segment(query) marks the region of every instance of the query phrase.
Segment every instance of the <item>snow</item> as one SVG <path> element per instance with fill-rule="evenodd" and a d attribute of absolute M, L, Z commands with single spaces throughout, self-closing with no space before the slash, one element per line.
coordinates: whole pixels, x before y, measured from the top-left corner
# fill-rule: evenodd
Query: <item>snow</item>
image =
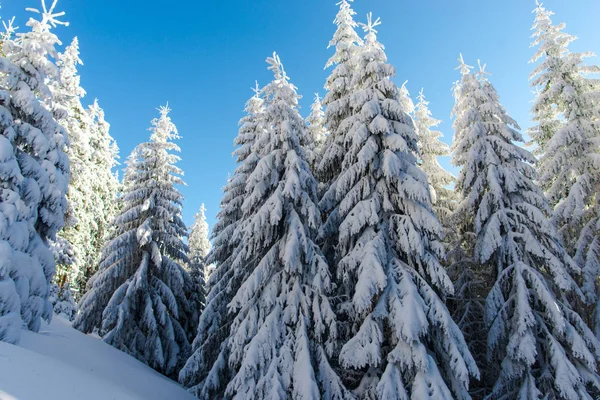
<path fill-rule="evenodd" d="M 55 315 L 50 325 L 44 323 L 38 334 L 23 330 L 19 346 L 0 342 L 0 399 L 5 400 L 59 400 L 81 399 L 94 400 L 127 400 L 131 399 L 158 400 L 171 399 L 190 400 L 194 397 L 180 386 L 132 357 L 114 348 L 91 336 L 87 336 L 73 329 L 68 321 Z"/>

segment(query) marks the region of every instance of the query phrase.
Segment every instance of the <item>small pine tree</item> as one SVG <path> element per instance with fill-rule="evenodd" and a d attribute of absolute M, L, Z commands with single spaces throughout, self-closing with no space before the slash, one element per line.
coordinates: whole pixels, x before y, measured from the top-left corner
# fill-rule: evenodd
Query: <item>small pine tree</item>
<path fill-rule="evenodd" d="M 309 149 L 312 157 L 309 161 L 311 166 L 315 167 L 321 159 L 324 148 L 325 141 L 328 136 L 328 131 L 325 125 L 325 115 L 319 94 L 316 92 L 314 101 L 311 107 L 311 112 L 306 120 L 309 127 L 309 130 L 313 145 L 311 149 Z"/>
<path fill-rule="evenodd" d="M 258 152 L 260 148 L 259 137 L 263 136 L 265 130 L 264 119 L 265 105 L 257 84 L 253 95 L 246 104 L 246 116 L 240 120 L 240 128 L 234 144 L 238 146 L 234 153 L 237 158 L 238 165 L 224 189 L 217 221 L 212 230 L 213 246 L 206 260 L 206 264 L 215 264 L 215 269 L 207 282 L 208 290 L 205 307 L 200 317 L 197 335 L 193 343 L 193 353 L 180 373 L 179 381 L 199 396 L 208 397 L 211 391 L 223 389 L 223 383 L 231 379 L 231 371 L 226 367 L 229 356 L 228 337 L 233 318 L 229 313 L 228 305 L 238 290 L 247 273 L 244 268 L 232 268 L 239 253 L 240 236 L 243 224 L 242 206 L 245 198 L 245 190 L 248 177 L 256 167 L 259 159 Z"/>
<path fill-rule="evenodd" d="M 542 396 L 558 399 L 573 399 L 591 398 L 586 389 L 593 387 L 600 389 L 600 381 L 596 370 L 600 352 L 600 345 L 578 314 L 572 310 L 566 297 L 570 293 L 581 294 L 571 274 L 579 270 L 561 246 L 556 231 L 547 218 L 549 208 L 541 191 L 534 185 L 535 171 L 531 165 L 537 160 L 528 152 L 514 143 L 523 141 L 518 126 L 501 105 L 497 93 L 487 78 L 483 67 L 477 80 L 463 63 L 462 68 L 463 78 L 456 91 L 455 120 L 455 138 L 453 162 L 462 168 L 457 181 L 457 188 L 463 198 L 457 212 L 471 224 L 473 235 L 463 240 L 473 240 L 471 259 L 492 272 L 495 282 L 490 286 L 486 302 L 485 319 L 488 329 L 488 344 L 489 358 L 495 369 L 495 381 L 488 399 L 536 399 Z"/>
<path fill-rule="evenodd" d="M 209 267 L 206 263 L 206 258 L 210 251 L 211 247 L 209 239 L 209 227 L 206 220 L 204 203 L 202 204 L 199 211 L 196 215 L 194 224 L 191 227 L 188 242 L 189 249 L 188 254 L 189 263 L 188 264 L 188 271 L 193 281 L 195 282 L 199 296 L 199 302 L 204 306 L 206 291 L 206 282 L 209 272 Z"/>
<path fill-rule="evenodd" d="M 409 398 L 430 399 L 468 398 L 469 375 L 478 376 L 478 370 L 459 329 L 452 319 L 444 303 L 443 296 L 452 292 L 452 284 L 439 260 L 444 256 L 444 249 L 439 239 L 441 227 L 432 211 L 427 178 L 417 165 L 417 138 L 412 120 L 400 105 L 398 87 L 390 80 L 396 71 L 387 61 L 383 47 L 377 40 L 375 27 L 379 24 L 369 14 L 365 42 L 357 58 L 357 67 L 353 79 L 354 93 L 351 98 L 352 115 L 341 124 L 349 128 L 343 140 L 349 146 L 342 163 L 342 172 L 335 184 L 334 218 L 340 218 L 335 272 L 340 288 L 338 295 L 342 302 L 338 309 L 340 320 L 345 321 L 341 335 L 343 342 L 339 358 L 345 380 L 360 398 L 377 399 Z"/>
<path fill-rule="evenodd" d="M 97 330 L 105 342 L 131 355 L 167 376 L 175 376 L 183 364 L 190 351 L 189 341 L 195 332 L 199 306 L 191 296 L 195 287 L 194 283 L 182 266 L 187 260 L 187 247 L 181 239 L 188 234 L 181 218 L 182 195 L 174 186 L 183 184 L 181 170 L 174 165 L 180 158 L 173 153 L 180 149 L 173 141 L 179 137 L 175 126 L 170 120 L 168 107 L 160 107 L 160 118 L 152 121 L 150 141 L 139 145 L 130 157 L 124 183 L 124 190 L 119 200 L 122 204 L 121 212 L 114 220 L 115 237 L 104 246 L 98 272 L 89 280 L 90 289 L 80 301 L 80 311 L 74 322 L 74 327 L 86 333 Z"/>
<path fill-rule="evenodd" d="M 600 66 L 583 66 L 583 60 L 589 53 L 571 53 L 567 48 L 576 38 L 564 32 L 565 24 L 553 25 L 551 20 L 552 12 L 545 9 L 542 4 L 537 3 L 532 46 L 538 47 L 531 62 L 539 62 L 532 74 L 532 86 L 538 90 L 532 111 L 536 125 L 529 131 L 540 157 L 538 168 L 540 186 L 545 192 L 554 211 L 553 219 L 568 251 L 584 269 L 584 282 L 583 287 L 588 303 L 596 304 L 594 313 L 590 313 L 590 323 L 600 338 L 600 288 L 597 283 L 600 272 L 600 200 L 598 196 L 600 189 L 600 165 L 597 161 L 600 156 L 600 80 L 588 77 L 589 73 L 600 73 Z"/>
<path fill-rule="evenodd" d="M 421 90 L 418 97 L 418 102 L 414 110 L 414 117 L 415 125 L 418 137 L 418 146 L 420 157 L 420 166 L 427 176 L 429 184 L 430 193 L 435 213 L 444 228 L 446 237 L 451 236 L 452 227 L 453 223 L 449 220 L 456 205 L 454 193 L 453 189 L 448 187 L 456 182 L 454 176 L 440 165 L 438 161 L 438 157 L 450 155 L 450 150 L 448 145 L 439 139 L 443 136 L 441 132 L 433 129 L 442 122 L 433 118 L 428 106 L 429 102 L 425 100 L 423 90 Z"/>
<path fill-rule="evenodd" d="M 30 330 L 39 331 L 42 318 L 50 320 L 52 316 L 52 307 L 48 300 L 50 282 L 55 272 L 55 261 L 49 245 L 63 225 L 66 208 L 66 195 L 69 178 L 69 161 L 65 152 L 69 140 L 57 121 L 63 116 L 52 104 L 52 95 L 45 81 L 52 79 L 59 79 L 56 67 L 51 60 L 57 57 L 55 48 L 60 42 L 50 29 L 59 24 L 66 24 L 56 19 L 64 14 L 54 12 L 55 1 L 49 10 L 42 1 L 43 11 L 29 9 L 41 15 L 41 21 L 31 18 L 27 24 L 31 31 L 18 34 L 16 39 L 5 37 L 0 58 L 0 108 L 2 116 L 0 123 L 1 140 L 0 213 L 0 340 L 16 343 L 20 336 L 21 320 Z M 20 319 L 15 313 L 20 306 Z"/>

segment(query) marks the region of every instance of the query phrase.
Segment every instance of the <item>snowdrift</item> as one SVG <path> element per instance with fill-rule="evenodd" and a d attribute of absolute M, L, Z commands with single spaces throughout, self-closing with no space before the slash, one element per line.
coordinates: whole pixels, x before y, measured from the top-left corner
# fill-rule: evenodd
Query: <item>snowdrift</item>
<path fill-rule="evenodd" d="M 157 400 L 194 400 L 192 396 L 179 385 L 130 356 L 121 352 L 93 337 L 84 335 L 71 327 L 70 323 L 56 315 L 50 325 L 44 325 L 38 334 L 23 330 L 21 341 L 18 346 L 0 342 L 0 400 L 81 400 L 128 400 L 132 399 Z"/>

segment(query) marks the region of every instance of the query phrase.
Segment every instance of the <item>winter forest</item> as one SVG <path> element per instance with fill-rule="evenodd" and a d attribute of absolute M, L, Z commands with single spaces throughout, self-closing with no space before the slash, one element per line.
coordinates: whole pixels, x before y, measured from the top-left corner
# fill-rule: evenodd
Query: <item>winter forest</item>
<path fill-rule="evenodd" d="M 4 31 L 0 36 L 0 338 L 0 360 L 5 349 L 25 345 L 44 333 L 54 319 L 141 362 L 199 399 L 415 399 L 571 400 L 600 398 L 600 74 L 600 68 L 568 48 L 577 38 L 568 33 L 564 23 L 540 2 L 532 2 L 530 53 L 531 127 L 523 130 L 503 105 L 494 83 L 493 67 L 469 55 L 457 54 L 456 81 L 448 83 L 453 101 L 451 133 L 439 131 L 440 117 L 431 113 L 427 87 L 412 95 L 385 54 L 400 48 L 381 44 L 377 34 L 387 26 L 374 13 L 358 17 L 352 0 L 340 0 L 332 27 L 323 96 L 317 94 L 306 116 L 300 115 L 299 94 L 278 53 L 265 54 L 271 80 L 250 91 L 232 148 L 236 168 L 225 178 L 216 223 L 210 227 L 202 204 L 191 227 L 184 222 L 179 133 L 168 103 L 159 104 L 146 139 L 121 159 L 100 101 L 89 99 L 80 79 L 79 39 L 64 44 L 55 32 L 69 20 L 55 0 L 34 4 L 28 0 L 29 21 L 18 21 L 0 11 Z M 1 372 L 0 399 L 30 399 L 35 397 L 12 397 Z M 438 159 L 448 156 L 457 173 L 445 169 Z M 43 385 L 30 376 L 28 386 Z"/>

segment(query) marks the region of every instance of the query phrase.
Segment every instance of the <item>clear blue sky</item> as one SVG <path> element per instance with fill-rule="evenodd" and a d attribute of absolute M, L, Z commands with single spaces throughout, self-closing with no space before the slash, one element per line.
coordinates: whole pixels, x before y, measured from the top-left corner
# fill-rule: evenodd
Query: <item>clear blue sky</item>
<path fill-rule="evenodd" d="M 87 103 L 98 97 L 120 148 L 121 160 L 125 159 L 137 143 L 147 140 L 150 120 L 158 115 L 156 108 L 168 101 L 181 136 L 182 158 L 180 165 L 186 174 L 184 217 L 189 225 L 202 202 L 206 203 L 209 225 L 213 224 L 221 196 L 221 189 L 235 166 L 231 153 L 245 101 L 253 94 L 250 90 L 256 80 L 265 85 L 271 78 L 264 61 L 274 50 L 279 53 L 290 77 L 303 96 L 301 113 L 306 116 L 315 91 L 324 94 L 323 85 L 328 72 L 322 68 L 332 51 L 326 47 L 335 29 L 332 23 L 337 11 L 336 0 L 228 0 L 170 0 L 59 0 L 57 9 L 64 11 L 71 26 L 55 30 L 66 45 L 73 36 L 78 36 L 84 66 L 80 70 Z M 532 96 L 527 80 L 532 67 L 527 63 L 533 52 L 529 47 L 535 0 L 430 0 L 426 1 L 390 0 L 356 0 L 357 20 L 364 21 L 368 10 L 381 17 L 383 24 L 379 29 L 379 39 L 385 45 L 390 62 L 397 68 L 397 84 L 407 81 L 413 99 L 423 86 L 435 117 L 444 121 L 441 127 L 447 142 L 452 138 L 450 114 L 453 103 L 451 88 L 460 75 L 455 69 L 459 52 L 463 52 L 466 62 L 475 66 L 478 58 L 486 63 L 505 107 L 524 129 L 530 124 L 529 108 Z M 556 13 L 554 20 L 567 22 L 567 32 L 580 37 L 571 50 L 600 52 L 600 0 L 546 0 L 545 5 Z M 16 14 L 17 25 L 24 29 L 27 16 L 24 7 L 39 7 L 39 0 L 4 0 L 0 12 L 3 18 Z M 587 62 L 600 63 L 597 57 Z"/>

